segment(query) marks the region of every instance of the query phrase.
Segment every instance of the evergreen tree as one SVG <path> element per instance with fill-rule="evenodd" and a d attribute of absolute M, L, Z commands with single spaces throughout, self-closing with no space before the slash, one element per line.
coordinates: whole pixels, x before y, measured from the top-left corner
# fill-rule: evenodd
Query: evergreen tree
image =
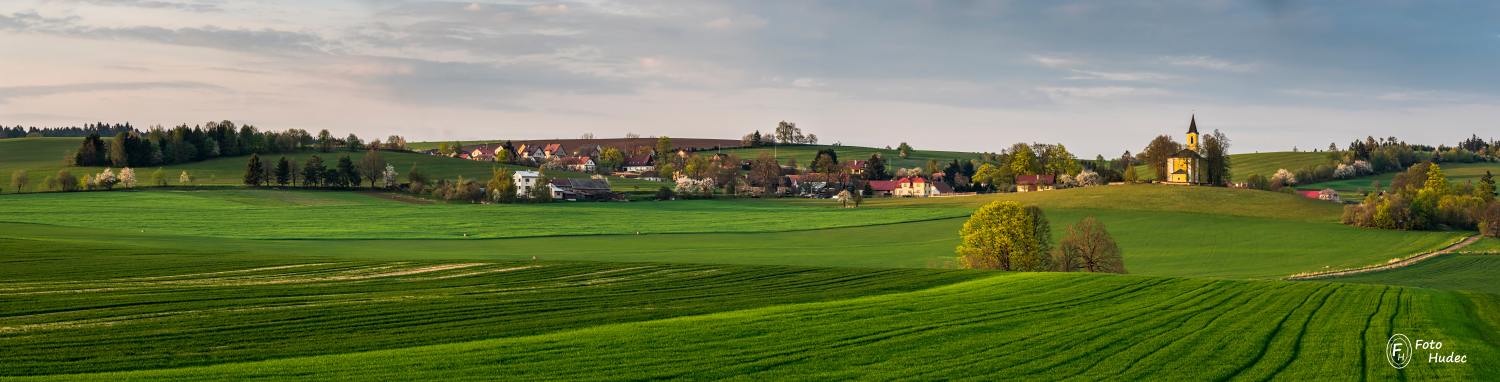
<path fill-rule="evenodd" d="M 261 185 L 264 180 L 262 177 L 264 172 L 264 167 L 257 154 L 252 154 L 247 164 L 246 170 L 243 179 L 243 183 L 250 186 L 257 187 Z"/>
<path fill-rule="evenodd" d="M 326 168 L 319 156 L 313 155 L 305 161 L 302 169 L 303 187 L 318 185 L 322 180 L 322 175 L 326 172 Z"/>
<path fill-rule="evenodd" d="M 279 158 L 275 168 L 274 174 L 276 183 L 281 186 L 286 186 L 291 180 L 292 176 L 290 163 L 285 156 Z"/>
<path fill-rule="evenodd" d="M 1486 169 L 1486 172 L 1475 189 L 1475 194 L 1487 203 L 1491 202 L 1495 200 L 1496 187 L 1496 183 L 1490 171 Z"/>
<path fill-rule="evenodd" d="M 360 170 L 356 167 L 348 154 L 340 157 L 337 163 L 337 185 L 341 187 L 358 186 L 361 181 L 361 177 Z"/>

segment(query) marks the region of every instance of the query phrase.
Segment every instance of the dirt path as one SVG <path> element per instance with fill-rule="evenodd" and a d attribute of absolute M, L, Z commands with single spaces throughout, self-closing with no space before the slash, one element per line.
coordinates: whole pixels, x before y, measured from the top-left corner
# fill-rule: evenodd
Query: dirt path
<path fill-rule="evenodd" d="M 1305 273 L 1286 277 L 1285 280 L 1309 280 L 1330 278 L 1395 269 L 1408 266 L 1439 256 L 1450 253 L 1469 245 L 1483 238 L 1481 235 L 1475 235 L 1436 251 L 1421 254 L 1385 264 L 1364 267 L 1346 270 Z"/>

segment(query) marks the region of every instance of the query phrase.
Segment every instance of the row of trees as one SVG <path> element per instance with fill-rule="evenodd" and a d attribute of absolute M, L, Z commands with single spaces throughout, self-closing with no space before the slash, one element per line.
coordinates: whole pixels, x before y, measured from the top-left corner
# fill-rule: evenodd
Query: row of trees
<path fill-rule="evenodd" d="M 1490 214 L 1490 210 L 1500 207 L 1495 200 L 1496 184 L 1492 175 L 1487 171 L 1478 184 L 1451 184 L 1438 164 L 1423 162 L 1414 165 L 1394 178 L 1388 192 L 1370 192 L 1360 204 L 1346 206 L 1342 218 L 1343 223 L 1355 226 L 1388 229 L 1413 230 L 1442 229 L 1479 229 L 1483 231 L 1500 233 L 1500 214 Z"/>
<path fill-rule="evenodd" d="M 55 175 L 44 177 L 36 185 L 43 191 L 61 191 L 65 192 L 80 191 L 111 190 L 117 187 L 132 188 L 139 186 L 139 182 L 135 169 L 126 166 L 117 173 L 111 168 L 107 168 L 96 174 L 87 174 L 82 177 L 74 176 L 70 170 L 59 170 Z M 26 192 L 32 181 L 30 173 L 26 170 L 17 170 L 11 174 L 10 187 L 13 192 L 19 193 Z M 157 186 L 168 186 L 168 179 L 164 169 L 158 168 L 150 174 L 149 184 Z M 192 177 L 184 170 L 179 178 L 179 183 L 185 185 L 191 185 Z"/>
<path fill-rule="evenodd" d="M 987 204 L 976 211 L 960 230 L 961 243 L 956 250 L 961 264 L 964 268 L 1015 271 L 1049 271 L 1070 272 L 1074 271 L 1126 273 L 1120 249 L 1102 224 L 1090 216 L 1068 228 L 1068 234 L 1060 240 L 1056 248 L 1052 248 L 1050 224 L 1041 209 L 1034 206 L 1023 206 L 1016 202 L 1006 201 Z"/>
<path fill-rule="evenodd" d="M 237 126 L 228 120 L 191 127 L 182 125 L 169 129 L 156 126 L 142 132 L 131 129 L 116 132 L 107 143 L 98 132 L 89 134 L 74 153 L 69 156 L 68 164 L 78 166 L 150 166 L 194 162 L 225 156 L 256 154 L 289 153 L 315 149 L 322 152 L 330 152 L 339 147 L 355 152 L 366 149 L 406 150 L 406 140 L 394 134 L 383 143 L 377 139 L 367 144 L 353 133 L 342 139 L 336 138 L 326 129 L 314 136 L 302 129 L 290 129 L 283 131 L 262 131 L 251 125 Z"/>
<path fill-rule="evenodd" d="M 772 134 L 762 134 L 758 129 L 741 137 L 741 144 L 748 147 L 754 147 L 769 146 L 779 144 L 801 144 L 814 145 L 818 143 L 818 137 L 814 134 L 806 134 L 792 122 L 780 121 Z"/>
<path fill-rule="evenodd" d="M 128 122 L 111 124 L 99 122 L 97 123 L 87 124 L 83 126 L 39 128 L 34 126 L 27 128 L 17 125 L 13 127 L 0 126 L 0 139 L 31 137 L 83 137 L 93 134 L 99 134 L 105 136 L 112 136 L 119 132 L 134 131 L 134 127 Z"/>
<path fill-rule="evenodd" d="M 341 155 L 333 165 L 326 164 L 320 156 L 313 155 L 300 165 L 282 156 L 274 163 L 264 163 L 258 154 L 252 154 L 247 162 L 243 177 L 243 184 L 254 187 L 269 186 L 287 186 L 345 188 L 358 188 L 367 180 L 370 188 L 394 189 L 399 185 L 395 168 L 384 160 L 378 150 L 369 150 L 357 163 L 348 155 Z"/>

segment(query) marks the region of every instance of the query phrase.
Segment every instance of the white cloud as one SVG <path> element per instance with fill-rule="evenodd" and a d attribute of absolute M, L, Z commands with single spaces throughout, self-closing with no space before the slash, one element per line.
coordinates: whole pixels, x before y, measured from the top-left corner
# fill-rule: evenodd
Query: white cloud
<path fill-rule="evenodd" d="M 1062 68 L 1081 65 L 1082 63 L 1076 60 L 1054 56 L 1032 55 L 1031 59 L 1045 67 L 1054 68 Z"/>
<path fill-rule="evenodd" d="M 1167 90 L 1156 88 L 1130 87 L 1120 86 L 1101 86 L 1099 87 L 1040 87 L 1036 88 L 1050 99 L 1060 102 L 1068 102 L 1084 100 L 1092 100 L 1152 96 L 1159 96 L 1168 94 Z"/>
<path fill-rule="evenodd" d="M 557 15 L 564 14 L 569 12 L 569 7 L 565 4 L 558 4 L 554 5 L 535 5 L 528 8 L 531 13 L 539 15 Z"/>
<path fill-rule="evenodd" d="M 1209 56 L 1199 55 L 1195 56 L 1179 56 L 1163 57 L 1162 61 L 1168 64 L 1176 66 L 1190 67 L 1231 72 L 1251 72 L 1259 69 L 1259 65 L 1254 63 L 1238 63 Z"/>
<path fill-rule="evenodd" d="M 803 77 L 804 78 L 797 78 L 791 81 L 791 83 L 794 87 L 803 88 L 816 88 L 826 86 L 827 82 L 816 79 Z"/>
<path fill-rule="evenodd" d="M 1160 73 L 1142 72 L 1117 72 L 1095 71 L 1072 69 L 1072 71 L 1075 75 L 1064 78 L 1070 80 L 1096 80 L 1119 81 L 1157 81 L 1177 78 L 1174 76 Z"/>
<path fill-rule="evenodd" d="M 765 19 L 752 15 L 748 15 L 738 18 L 732 18 L 727 16 L 714 19 L 705 23 L 704 26 L 713 29 L 719 30 L 742 29 L 758 29 L 764 27 L 767 23 Z"/>
<path fill-rule="evenodd" d="M 480 4 L 476 3 L 470 3 L 464 7 L 464 10 L 472 12 L 477 12 L 481 10 L 482 8 Z"/>

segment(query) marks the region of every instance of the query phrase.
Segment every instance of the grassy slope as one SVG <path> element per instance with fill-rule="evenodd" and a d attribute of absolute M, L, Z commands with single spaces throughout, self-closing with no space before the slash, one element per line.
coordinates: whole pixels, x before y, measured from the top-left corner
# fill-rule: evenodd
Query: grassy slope
<path fill-rule="evenodd" d="M 29 189 L 38 190 L 43 177 L 55 175 L 57 171 L 66 168 L 76 176 L 102 171 L 101 167 L 63 167 L 63 154 L 75 150 L 82 138 L 27 138 L 0 140 L 0 183 L 9 193 L 9 179 L 13 171 L 27 168 L 32 184 Z M 413 165 L 432 178 L 453 179 L 461 175 L 468 179 L 487 181 L 493 168 L 526 169 L 530 168 L 402 152 L 381 152 L 382 158 L 395 167 L 404 182 L 406 173 Z M 179 173 L 185 170 L 196 177 L 195 183 L 202 185 L 240 185 L 248 156 L 236 156 L 162 167 L 170 183 L 176 186 Z M 348 155 L 357 163 L 366 154 L 362 152 L 303 152 L 290 154 L 269 154 L 261 159 L 273 164 L 279 157 L 284 156 L 300 165 L 313 155 L 319 155 L 329 167 L 334 165 L 340 156 Z M 652 191 L 666 183 L 618 178 L 609 178 L 616 191 Z M 548 175 L 566 178 L 587 178 L 588 174 L 560 171 L 554 171 Z M 139 182 L 148 183 L 153 167 L 136 169 Z"/>
<path fill-rule="evenodd" d="M 1069 274 L 1012 274 L 919 291 L 817 303 L 788 305 L 672 319 L 610 325 L 542 335 L 369 352 L 178 369 L 75 376 L 70 378 L 111 380 L 261 378 L 374 380 L 466 378 L 501 375 L 521 379 L 825 379 L 1101 378 L 1135 380 L 1151 379 L 1424 380 L 1483 380 L 1500 378 L 1500 368 L 1487 360 L 1497 356 L 1495 328 L 1476 321 L 1497 314 L 1494 296 L 1392 287 L 1321 283 L 1249 282 Z M 1415 362 L 1400 372 L 1384 364 L 1383 345 L 1392 333 L 1444 341 L 1445 348 L 1469 354 L 1470 364 L 1438 365 Z"/>
<path fill-rule="evenodd" d="M 1124 251 L 1129 269 L 1136 274 L 1238 278 L 1275 278 L 1300 272 L 1374 264 L 1440 247 L 1463 236 L 1454 232 L 1407 232 L 1360 229 L 1336 224 L 1337 206 L 1282 194 L 1241 190 L 1152 186 L 1126 186 L 961 198 L 871 200 L 866 207 L 851 210 L 836 208 L 828 201 L 783 200 L 701 201 L 659 203 L 535 205 L 410 205 L 350 193 L 250 191 L 132 192 L 0 196 L 0 220 L 115 229 L 98 232 L 100 240 L 145 243 L 167 247 L 195 247 L 211 239 L 216 248 L 271 252 L 404 259 L 416 254 L 429 259 L 519 260 L 537 256 L 543 259 L 884 267 L 950 267 L 963 218 L 927 219 L 964 216 L 976 206 L 995 200 L 1017 200 L 1046 208 L 1057 240 L 1068 226 L 1088 215 L 1104 221 Z M 10 225 L 6 230 L 16 237 L 53 238 L 67 231 L 54 226 Z M 221 237 L 265 239 L 374 239 L 370 240 L 226 240 Z M 552 236 L 484 241 L 479 237 Z M 87 234 L 69 235 L 69 240 L 91 240 Z M 634 233 L 676 233 L 671 235 L 638 235 Z"/>
<path fill-rule="evenodd" d="M 1475 291 L 1500 295 L 1500 281 L 1496 278 L 1500 273 L 1500 255 L 1461 254 L 1444 256 L 1407 267 L 1393 270 L 1342 277 L 1333 280 L 1344 282 L 1411 286 L 1431 288 Z"/>

